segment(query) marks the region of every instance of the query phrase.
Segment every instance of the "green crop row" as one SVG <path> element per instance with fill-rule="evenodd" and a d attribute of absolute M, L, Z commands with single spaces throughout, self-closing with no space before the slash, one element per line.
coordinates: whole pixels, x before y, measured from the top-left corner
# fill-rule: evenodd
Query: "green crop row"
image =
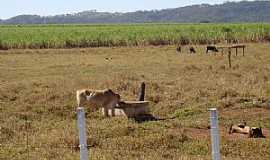
<path fill-rule="evenodd" d="M 87 47 L 100 47 L 123 46 L 138 46 L 151 45 L 184 44 L 206 44 L 230 42 L 232 43 L 243 42 L 253 42 L 270 41 L 270 24 L 266 23 L 260 24 L 253 23 L 251 24 L 137 24 L 115 25 L 18 25 L 0 26 L 0 49 L 23 48 L 64 48 Z"/>

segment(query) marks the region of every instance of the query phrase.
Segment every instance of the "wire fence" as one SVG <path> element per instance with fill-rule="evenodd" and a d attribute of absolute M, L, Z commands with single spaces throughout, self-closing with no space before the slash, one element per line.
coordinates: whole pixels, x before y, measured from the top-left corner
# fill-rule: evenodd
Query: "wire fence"
<path fill-rule="evenodd" d="M 19 128 L 13 128 L 15 132 L 21 129 L 22 131 L 20 139 L 16 139 L 11 142 L 7 141 L 4 141 L 4 137 L 2 133 L 3 131 L 1 127 L 5 127 L 0 125 L 0 160 L 13 159 L 15 160 L 20 159 L 30 160 L 35 159 L 44 159 L 44 157 L 49 157 L 46 159 L 63 159 L 63 155 L 67 153 L 71 155 L 77 159 L 79 159 L 80 150 L 81 148 L 78 135 L 77 128 L 78 127 L 77 123 L 74 123 L 74 127 L 75 133 L 71 141 L 73 141 L 68 144 L 62 143 L 61 144 L 57 143 L 49 143 L 45 144 L 41 142 L 39 144 L 38 140 L 33 141 L 33 133 L 32 120 L 29 120 L 29 116 L 24 116 L 24 123 L 20 123 Z M 145 152 L 145 147 L 140 150 L 135 150 L 123 148 L 110 148 L 102 146 L 103 147 L 97 147 L 93 145 L 88 144 L 86 147 L 90 153 L 90 155 L 94 155 L 97 157 L 101 155 L 96 155 L 92 152 L 113 152 L 119 154 L 131 154 L 129 155 L 137 154 L 141 151 L 141 152 Z M 219 157 L 218 149 L 214 151 L 212 156 Z M 217 132 L 215 132 L 215 137 L 219 136 Z M 150 148 L 147 150 L 155 150 L 154 148 Z M 214 117 L 210 116 L 210 119 Z M 69 132 L 65 134 L 70 134 Z M 216 117 L 215 121 L 218 118 Z M 50 155 L 54 155 L 53 157 Z M 218 158 L 214 158 L 215 160 Z M 218 142 L 213 142 L 216 143 Z"/>
<path fill-rule="evenodd" d="M 40 126 L 40 124 L 46 122 L 43 118 L 26 111 L 20 112 L 14 112 L 6 114 L 3 111 L 0 115 L 1 116 L 0 121 L 0 160 L 23 160 L 46 159 L 63 159 L 63 149 L 66 153 L 68 152 L 71 154 L 78 154 L 79 146 L 75 142 L 77 141 L 76 130 L 75 131 L 76 126 L 75 122 L 72 128 L 74 128 L 70 133 L 66 132 L 66 135 L 72 134 L 71 142 L 67 143 L 63 142 L 60 143 L 51 141 L 47 143 L 40 136 L 40 134 L 47 136 L 47 134 L 51 129 L 46 128 L 46 126 Z M 56 158 L 45 158 L 51 156 L 48 154 L 55 155 Z M 65 130 L 61 130 L 61 128 L 55 129 L 56 131 L 65 132 Z M 64 121 L 64 119 L 57 119 L 58 122 Z"/>

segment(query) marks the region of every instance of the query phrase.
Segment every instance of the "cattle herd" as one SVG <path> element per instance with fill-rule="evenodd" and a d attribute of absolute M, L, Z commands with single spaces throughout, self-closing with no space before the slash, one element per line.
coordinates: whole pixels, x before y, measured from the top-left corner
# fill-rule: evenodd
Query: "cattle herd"
<path fill-rule="evenodd" d="M 225 49 L 227 49 L 228 52 L 231 52 L 232 49 L 235 49 L 236 52 L 235 53 L 237 57 L 238 53 L 238 49 L 242 49 L 243 57 L 244 55 L 244 54 L 246 46 L 242 44 L 237 44 L 233 45 L 227 46 L 222 46 L 208 45 L 207 44 L 205 53 L 207 54 L 210 53 L 214 53 L 221 52 L 223 56 L 223 54 Z M 195 48 L 194 46 L 190 46 L 187 53 L 193 54 L 197 53 Z M 183 49 L 181 48 L 184 48 L 180 45 L 178 45 L 176 49 L 177 52 L 182 53 Z"/>

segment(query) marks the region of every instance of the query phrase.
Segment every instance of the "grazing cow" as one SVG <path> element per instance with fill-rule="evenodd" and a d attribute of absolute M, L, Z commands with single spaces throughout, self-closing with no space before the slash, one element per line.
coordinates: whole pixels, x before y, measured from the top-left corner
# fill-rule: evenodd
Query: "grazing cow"
<path fill-rule="evenodd" d="M 191 46 L 189 49 L 191 55 L 191 53 L 195 53 L 194 54 L 196 53 L 195 48 Z"/>
<path fill-rule="evenodd" d="M 181 53 L 181 49 L 182 50 L 180 45 L 176 48 L 177 52 Z"/>
<path fill-rule="evenodd" d="M 208 51 L 218 52 L 218 50 L 216 46 L 207 46 L 206 53 L 208 53 Z"/>
<path fill-rule="evenodd" d="M 119 105 L 120 99 L 120 95 L 115 93 L 110 89 L 101 90 L 85 89 L 80 89 L 82 90 L 77 90 L 76 95 L 77 99 L 77 103 L 78 107 L 81 107 L 81 105 L 86 103 L 91 104 L 92 109 L 93 108 L 98 107 L 102 107 L 103 114 L 107 117 L 109 116 L 109 110 L 112 111 L 111 115 L 113 116 L 116 114 L 112 113 L 114 112 L 114 108 Z"/>

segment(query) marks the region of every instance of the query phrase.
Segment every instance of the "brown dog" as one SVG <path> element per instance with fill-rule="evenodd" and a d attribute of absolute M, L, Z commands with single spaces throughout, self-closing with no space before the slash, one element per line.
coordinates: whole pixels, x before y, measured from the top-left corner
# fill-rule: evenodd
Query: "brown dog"
<path fill-rule="evenodd" d="M 120 100 L 120 95 L 115 93 L 110 89 L 101 90 L 85 89 L 80 89 L 82 90 L 77 90 L 76 94 L 77 102 L 78 107 L 81 107 L 81 105 L 85 105 L 90 104 L 92 108 L 93 106 L 94 108 L 98 107 L 102 107 L 103 111 L 105 116 L 108 117 L 109 115 L 108 113 L 109 109 L 113 112 L 115 107 L 119 104 Z M 112 113 L 112 116 L 114 116 L 114 113 Z"/>

